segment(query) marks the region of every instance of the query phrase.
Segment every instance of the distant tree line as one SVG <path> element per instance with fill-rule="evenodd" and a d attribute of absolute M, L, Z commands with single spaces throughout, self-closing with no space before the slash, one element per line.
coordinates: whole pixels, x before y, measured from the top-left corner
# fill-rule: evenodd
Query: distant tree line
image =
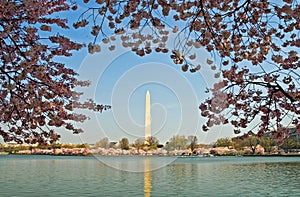
<path fill-rule="evenodd" d="M 258 145 L 262 146 L 265 152 L 270 153 L 276 146 L 278 149 L 282 149 L 286 152 L 289 152 L 294 149 L 300 149 L 300 142 L 295 139 L 290 138 L 286 138 L 283 143 L 276 138 L 268 137 L 259 137 L 255 135 L 245 137 L 243 136 L 236 137 L 230 138 L 228 137 L 224 138 L 220 138 L 214 143 L 207 145 L 202 144 L 198 144 L 198 140 L 197 136 L 191 135 L 187 137 L 183 135 L 174 135 L 164 145 L 159 143 L 159 141 L 156 137 L 152 136 L 147 138 L 137 138 L 131 145 L 127 138 L 122 138 L 119 143 L 115 142 L 109 142 L 108 138 L 104 138 L 98 141 L 95 145 L 95 147 L 108 148 L 118 148 L 122 149 L 127 150 L 131 147 L 135 147 L 136 149 L 151 150 L 164 147 L 163 148 L 168 151 L 181 150 L 186 150 L 188 149 L 194 152 L 196 148 L 203 147 L 207 148 L 212 147 L 226 147 L 234 149 L 240 151 L 247 147 L 251 149 L 252 154 L 255 154 L 256 148 Z"/>
<path fill-rule="evenodd" d="M 253 154 L 255 154 L 256 148 L 259 145 L 263 147 L 265 152 L 271 153 L 275 146 L 276 148 L 282 149 L 286 152 L 290 152 L 294 149 L 300 149 L 300 142 L 295 139 L 289 138 L 285 139 L 284 142 L 279 144 L 278 140 L 276 138 L 268 137 L 259 137 L 254 135 L 246 137 L 220 138 L 214 143 L 207 145 L 202 144 L 198 144 L 198 140 L 197 136 L 191 135 L 187 137 L 183 135 L 174 135 L 164 145 L 159 143 L 159 140 L 155 136 L 151 136 L 146 138 L 138 138 L 132 143 L 130 143 L 129 139 L 125 137 L 120 139 L 119 142 L 111 141 L 106 137 L 102 138 L 93 145 L 90 145 L 86 143 L 78 144 L 67 144 L 55 143 L 44 145 L 37 145 L 35 146 L 31 145 L 21 144 L 6 146 L 0 144 L 0 151 L 11 152 L 9 153 L 16 152 L 20 150 L 30 150 L 34 148 L 44 149 L 77 148 L 103 148 L 107 149 L 112 148 L 116 149 L 129 150 L 131 146 L 139 150 L 154 150 L 158 148 L 163 148 L 168 151 L 181 150 L 185 150 L 189 149 L 193 153 L 196 148 L 202 147 L 206 148 L 227 147 L 238 151 L 242 151 L 246 147 L 250 148 Z"/>
<path fill-rule="evenodd" d="M 300 142 L 299 142 L 295 139 L 288 138 L 283 141 L 284 142 L 279 144 L 277 139 L 270 137 L 264 137 L 250 136 L 246 138 L 233 137 L 235 138 L 220 138 L 212 145 L 215 147 L 224 147 L 233 148 L 237 150 L 241 150 L 245 147 L 247 147 L 251 148 L 252 152 L 252 154 L 255 154 L 255 152 L 257 145 L 261 145 L 264 148 L 265 152 L 269 153 L 272 151 L 273 147 L 277 147 L 284 150 L 285 152 L 289 152 L 293 149 L 300 149 Z"/>
<path fill-rule="evenodd" d="M 169 151 L 176 150 L 182 150 L 191 149 L 191 151 L 194 151 L 196 147 L 197 148 L 198 144 L 197 142 L 198 140 L 196 136 L 192 136 L 192 135 L 187 137 L 178 135 L 174 135 L 173 137 L 169 139 L 170 140 L 165 143 L 165 145 L 159 143 L 159 140 L 154 136 L 150 136 L 146 138 L 137 138 L 131 145 L 130 143 L 128 139 L 129 138 L 124 138 L 120 139 L 118 145 L 115 141 L 115 143 L 109 142 L 109 139 L 106 137 L 101 139 L 95 143 L 95 148 L 118 148 L 123 149 L 128 151 L 129 147 L 134 147 L 138 149 L 142 149 L 151 150 L 159 148 L 164 148 Z"/>
<path fill-rule="evenodd" d="M 6 145 L 0 144 L 0 151 L 2 151 L 10 153 L 16 153 L 21 150 L 25 150 L 40 149 L 49 149 L 47 150 L 53 149 L 57 149 L 66 148 L 70 149 L 77 148 L 85 148 L 89 149 L 91 148 L 89 144 L 85 143 L 79 144 L 69 144 L 71 143 L 64 144 L 58 143 L 55 143 L 51 144 L 35 145 L 29 144 L 31 145 L 25 144 L 14 144 Z"/>

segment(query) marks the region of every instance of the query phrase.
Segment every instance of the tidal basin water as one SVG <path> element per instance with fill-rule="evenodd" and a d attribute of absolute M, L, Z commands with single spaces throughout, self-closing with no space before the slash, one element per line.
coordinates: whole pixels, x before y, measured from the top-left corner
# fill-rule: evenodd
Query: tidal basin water
<path fill-rule="evenodd" d="M 86 157 L 64 156 L 12 155 L 0 155 L 0 196 L 110 196 L 215 196 L 300 196 L 300 157 L 222 157 L 200 158 L 151 157 Z"/>

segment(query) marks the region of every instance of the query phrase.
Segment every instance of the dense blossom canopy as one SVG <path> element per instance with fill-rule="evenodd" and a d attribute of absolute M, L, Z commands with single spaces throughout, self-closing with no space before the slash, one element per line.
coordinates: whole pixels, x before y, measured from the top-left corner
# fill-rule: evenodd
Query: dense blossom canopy
<path fill-rule="evenodd" d="M 70 121 L 84 121 L 86 117 L 72 112 L 73 108 L 87 108 L 101 111 L 105 106 L 95 104 L 90 100 L 84 103 L 79 102 L 80 94 L 74 91 L 74 86 L 88 86 L 88 82 L 76 81 L 76 73 L 53 59 L 57 56 L 71 56 L 71 50 L 79 50 L 82 46 L 59 34 L 53 33 L 53 28 L 69 28 L 65 19 L 51 17 L 55 12 L 68 11 L 79 15 L 78 20 L 73 24 L 73 28 L 90 28 L 90 33 L 94 38 L 87 46 L 90 53 L 101 52 L 101 45 L 109 45 L 109 50 L 115 50 L 116 39 L 121 39 L 123 47 L 127 47 L 141 57 L 154 52 L 168 53 L 175 64 L 180 65 L 183 71 L 201 72 L 201 65 L 192 63 L 196 56 L 193 49 L 204 48 L 212 55 L 207 62 L 219 80 L 210 90 L 210 97 L 199 106 L 202 115 L 208 119 L 203 126 L 204 131 L 215 125 L 231 123 L 234 127 L 234 132 L 239 133 L 244 129 L 249 130 L 249 124 L 255 121 L 259 123 L 255 126 L 258 135 L 262 136 L 267 130 L 275 130 L 279 139 L 286 137 L 287 126 L 294 125 L 300 130 L 300 109 L 299 72 L 300 62 L 299 58 L 300 34 L 300 5 L 299 0 L 192 0 L 185 1 L 177 0 L 151 0 L 147 1 L 131 0 L 83 0 L 83 4 L 69 3 L 65 0 L 26 0 L 20 1 L 10 0 L 0 2 L 0 39 L 1 47 L 0 56 L 1 60 L 0 75 L 1 79 L 0 90 L 0 121 L 7 129 L 2 127 L 0 133 L 6 141 L 42 141 L 46 139 L 56 140 L 58 136 L 49 126 L 64 127 L 77 133 L 82 131 L 74 128 Z M 166 44 L 171 33 L 179 34 L 171 50 Z M 85 6 L 87 10 L 81 10 Z M 249 135 L 254 133 L 250 130 Z"/>
<path fill-rule="evenodd" d="M 51 17 L 52 13 L 69 10 L 69 6 L 65 1 L 59 0 L 54 1 L 40 0 L 30 0 L 16 1 L 10 0 L 0 2 L 0 77 L 1 81 L 0 86 L 0 135 L 7 141 L 34 143 L 38 142 L 43 144 L 49 141 L 54 142 L 58 140 L 60 136 L 55 130 L 55 128 L 62 127 L 75 133 L 80 133 L 82 130 L 73 126 L 72 122 L 77 121 L 84 121 L 87 117 L 81 114 L 77 114 L 73 112 L 73 108 L 86 108 L 101 111 L 107 106 L 100 105 L 96 105 L 93 101 L 89 100 L 83 103 L 79 101 L 81 93 L 74 91 L 75 86 L 86 86 L 90 83 L 86 81 L 78 81 L 76 78 L 76 73 L 71 69 L 66 68 L 64 64 L 55 61 L 55 57 L 60 56 L 71 57 L 71 51 L 81 49 L 82 45 L 74 42 L 60 34 L 51 33 L 53 27 L 67 29 L 67 20 Z"/>
<path fill-rule="evenodd" d="M 204 48 L 211 54 L 211 58 L 207 60 L 207 64 L 216 72 L 215 77 L 220 78 L 220 82 L 215 84 L 211 91 L 211 96 L 200 106 L 201 114 L 209 119 L 203 127 L 206 132 L 209 127 L 223 123 L 231 123 L 235 128 L 234 132 L 239 133 L 249 125 L 253 120 L 261 119 L 256 127 L 259 137 L 269 130 L 276 130 L 279 138 L 284 138 L 286 130 L 286 126 L 299 125 L 300 99 L 299 82 L 300 78 L 299 69 L 300 65 L 299 56 L 300 4 L 298 0 L 192 0 L 185 1 L 167 0 L 132 1 L 106 0 L 97 0 L 93 3 L 87 0 L 83 0 L 89 8 L 81 14 L 78 21 L 74 24 L 74 28 L 91 27 L 91 33 L 94 37 L 88 48 L 91 53 L 100 51 L 103 44 L 109 44 L 111 50 L 115 49 L 114 42 L 117 36 L 122 40 L 123 47 L 129 47 L 138 55 L 143 56 L 153 51 L 165 53 L 171 52 L 171 57 L 175 64 L 181 65 L 183 71 L 197 72 L 202 66 L 192 64 L 191 60 L 195 59 L 195 54 L 190 54 L 193 48 Z M 178 36 L 173 49 L 167 48 L 166 44 L 169 33 L 185 34 L 185 38 Z M 78 5 L 74 5 L 72 9 L 76 10 Z M 172 32 L 167 31 L 171 28 Z"/>

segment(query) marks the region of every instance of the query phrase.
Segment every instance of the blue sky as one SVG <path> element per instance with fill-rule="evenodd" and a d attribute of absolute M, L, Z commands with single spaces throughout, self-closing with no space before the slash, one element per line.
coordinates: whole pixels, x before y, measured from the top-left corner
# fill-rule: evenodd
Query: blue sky
<path fill-rule="evenodd" d="M 79 74 L 81 79 L 92 81 L 91 87 L 79 90 L 84 92 L 84 98 L 91 98 L 100 103 L 112 105 L 112 109 L 101 113 L 85 112 L 92 118 L 81 125 L 84 129 L 85 133 L 75 136 L 62 131 L 62 137 L 61 142 L 67 142 L 78 143 L 83 142 L 92 143 L 104 137 L 108 137 L 112 141 L 118 141 L 123 137 L 127 137 L 132 143 L 136 139 L 144 136 L 145 95 L 147 90 L 150 90 L 151 98 L 152 132 L 163 144 L 174 135 L 196 135 L 201 143 L 209 143 L 215 141 L 220 137 L 232 136 L 232 129 L 229 127 L 215 127 L 208 133 L 203 132 L 201 128 L 205 120 L 200 114 L 198 107 L 201 102 L 210 95 L 205 93 L 206 87 L 211 87 L 216 80 L 214 77 L 214 73 L 206 63 L 206 60 L 210 55 L 201 49 L 196 49 L 197 57 L 195 64 L 200 63 L 202 68 L 198 73 L 181 72 L 181 65 L 175 65 L 170 58 L 170 54 L 154 53 L 144 57 L 137 56 L 128 49 L 123 48 L 117 44 L 117 49 L 113 51 L 106 50 L 104 46 L 101 53 L 91 55 L 86 53 L 84 49 L 73 58 L 67 59 L 67 65 L 73 65 Z M 171 35 L 169 45 L 172 50 L 172 36 Z"/>
<path fill-rule="evenodd" d="M 214 77 L 214 72 L 206 62 L 210 55 L 203 49 L 197 49 L 193 51 L 198 56 L 192 63 L 201 65 L 201 69 L 198 73 L 181 72 L 181 65 L 175 65 L 170 57 L 171 50 L 174 48 L 174 39 L 176 39 L 176 34 L 170 34 L 167 44 L 170 50 L 168 54 L 158 53 L 153 53 L 144 57 L 140 57 L 136 55 L 129 49 L 125 49 L 117 39 L 116 44 L 116 51 L 108 51 L 108 45 L 101 44 L 101 52 L 93 55 L 87 53 L 87 47 L 73 54 L 73 57 L 59 59 L 75 70 L 79 73 L 81 79 L 92 81 L 91 87 L 79 90 L 84 92 L 84 98 L 91 98 L 100 103 L 112 105 L 112 110 L 106 111 L 102 113 L 96 113 L 83 111 L 92 118 L 83 124 L 77 124 L 85 130 L 84 134 L 74 135 L 66 131 L 61 130 L 61 142 L 65 143 L 69 142 L 74 143 L 93 143 L 104 137 L 108 137 L 112 141 L 118 141 L 125 136 L 132 142 L 139 137 L 144 137 L 144 132 L 145 94 L 149 89 L 151 96 L 152 134 L 158 138 L 161 143 L 165 143 L 174 135 L 196 135 L 201 143 L 210 143 L 217 140 L 220 137 L 233 136 L 232 127 L 226 126 L 213 127 L 208 133 L 203 132 L 201 126 L 207 120 L 202 118 L 198 109 L 199 104 L 209 96 L 205 91 L 207 87 L 212 87 L 212 84 L 217 81 Z M 71 30 L 64 33 L 74 39 L 87 44 L 92 41 L 92 36 L 90 36 L 89 29 L 79 29 L 75 30 Z M 74 16 L 66 15 L 71 22 Z M 83 10 L 86 8 L 80 7 L 78 8 Z"/>
<path fill-rule="evenodd" d="M 174 46 L 175 34 L 170 34 L 167 45 L 170 50 L 168 54 L 157 53 L 153 53 L 144 57 L 140 57 L 132 53 L 130 49 L 126 49 L 122 47 L 120 42 L 113 43 L 117 46 L 115 51 L 109 51 L 107 46 L 101 44 L 101 52 L 93 55 L 87 53 L 87 48 L 75 53 L 72 58 L 65 58 L 66 65 L 75 69 L 79 74 L 81 79 L 88 80 L 92 82 L 91 86 L 85 89 L 79 89 L 85 93 L 84 98 L 91 98 L 100 103 L 112 105 L 112 109 L 99 114 L 91 112 L 83 111 L 92 118 L 83 124 L 78 124 L 86 131 L 82 134 L 78 135 L 73 135 L 65 131 L 61 131 L 62 136 L 61 142 L 81 143 L 82 142 L 93 143 L 104 137 L 108 137 L 112 141 L 118 141 L 125 136 L 132 142 L 139 137 L 144 137 L 145 94 L 149 89 L 151 96 L 152 134 L 155 136 L 163 143 L 167 141 L 174 135 L 196 135 L 201 143 L 209 143 L 215 141 L 220 137 L 232 136 L 233 132 L 231 127 L 225 127 L 221 126 L 212 128 L 212 130 L 206 133 L 202 131 L 202 124 L 207 120 L 202 118 L 198 109 L 199 104 L 209 96 L 205 91 L 207 87 L 211 87 L 216 80 L 214 77 L 214 73 L 206 63 L 206 60 L 211 56 L 203 49 L 198 49 L 194 51 L 198 56 L 192 63 L 201 65 L 202 67 L 200 71 L 196 73 L 185 73 L 181 71 L 181 65 L 175 65 L 170 57 L 170 53 Z M 86 29 L 78 29 L 71 32 L 72 38 L 84 43 L 88 43 L 92 41 L 92 37 Z M 67 18 L 74 19 L 74 16 L 67 15 Z M 84 4 L 78 8 L 84 10 Z"/>

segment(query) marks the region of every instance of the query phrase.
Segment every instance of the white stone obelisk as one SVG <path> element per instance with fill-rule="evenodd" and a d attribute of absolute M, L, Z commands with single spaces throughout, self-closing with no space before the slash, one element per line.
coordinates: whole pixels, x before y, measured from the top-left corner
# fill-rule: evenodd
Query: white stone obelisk
<path fill-rule="evenodd" d="M 148 90 L 146 94 L 145 110 L 145 140 L 149 137 L 151 136 L 151 118 L 150 103 L 150 94 Z"/>

